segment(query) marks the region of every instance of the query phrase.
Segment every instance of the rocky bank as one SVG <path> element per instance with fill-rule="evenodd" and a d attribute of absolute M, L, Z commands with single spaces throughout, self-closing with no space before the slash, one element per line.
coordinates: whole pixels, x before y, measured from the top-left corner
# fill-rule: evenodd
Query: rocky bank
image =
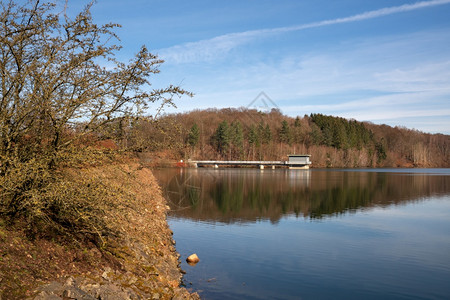
<path fill-rule="evenodd" d="M 109 184 L 121 189 L 131 196 L 126 199 L 117 199 L 117 207 L 108 212 L 104 217 L 117 229 L 118 235 L 108 239 L 102 247 L 86 244 L 62 244 L 58 242 L 46 240 L 30 240 L 18 227 L 12 228 L 0 222 L 0 300 L 25 298 L 38 300 L 63 299 L 107 299 L 111 300 L 128 299 L 199 299 L 198 295 L 180 287 L 182 276 L 179 266 L 180 258 L 175 248 L 172 233 L 167 224 L 166 217 L 168 207 L 156 180 L 149 169 L 144 168 L 136 163 L 86 168 L 73 171 L 80 176 L 94 176 Z"/>

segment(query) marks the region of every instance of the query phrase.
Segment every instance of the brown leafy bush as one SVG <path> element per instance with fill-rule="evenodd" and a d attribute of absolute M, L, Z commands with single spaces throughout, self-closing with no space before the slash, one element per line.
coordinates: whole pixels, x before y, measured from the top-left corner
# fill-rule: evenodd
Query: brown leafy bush
<path fill-rule="evenodd" d="M 56 171 L 46 168 L 46 164 L 38 160 L 31 160 L 23 163 L 16 162 L 4 176 L 0 177 L 1 196 L 0 201 L 0 213 L 11 223 L 17 220 L 26 221 L 27 231 L 31 237 L 37 236 L 43 236 L 56 239 L 67 238 L 80 241 L 90 241 L 100 246 L 104 246 L 106 237 L 118 234 L 112 225 L 112 220 L 108 220 L 108 212 L 117 208 L 118 198 L 125 204 L 131 196 L 128 191 L 120 186 L 112 184 L 97 177 L 80 175 L 83 171 L 77 168 L 67 168 L 62 171 Z"/>

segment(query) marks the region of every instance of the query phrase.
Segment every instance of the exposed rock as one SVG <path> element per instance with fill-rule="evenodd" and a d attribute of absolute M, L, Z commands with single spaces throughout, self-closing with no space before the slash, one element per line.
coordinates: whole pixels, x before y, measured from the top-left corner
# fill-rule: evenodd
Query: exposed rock
<path fill-rule="evenodd" d="M 77 284 L 73 278 L 69 277 L 65 282 L 67 283 L 63 284 L 56 282 L 52 282 L 45 286 L 40 289 L 40 293 L 33 299 L 37 300 L 58 300 L 65 299 L 94 300 L 98 299 L 79 288 Z"/>
<path fill-rule="evenodd" d="M 197 264 L 200 260 L 196 253 L 192 254 L 191 254 L 186 260 L 188 264 L 193 265 Z"/>

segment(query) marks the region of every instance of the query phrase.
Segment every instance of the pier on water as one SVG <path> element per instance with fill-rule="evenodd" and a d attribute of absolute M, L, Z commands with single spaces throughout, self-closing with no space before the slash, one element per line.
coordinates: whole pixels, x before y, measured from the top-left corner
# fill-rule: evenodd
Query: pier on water
<path fill-rule="evenodd" d="M 310 155 L 288 155 L 288 161 L 231 161 L 209 160 L 189 160 L 187 163 L 194 167 L 208 167 L 219 168 L 219 166 L 234 166 L 238 167 L 251 166 L 255 166 L 261 169 L 268 168 L 274 169 L 277 167 L 282 167 L 292 169 L 308 169 L 311 164 Z"/>

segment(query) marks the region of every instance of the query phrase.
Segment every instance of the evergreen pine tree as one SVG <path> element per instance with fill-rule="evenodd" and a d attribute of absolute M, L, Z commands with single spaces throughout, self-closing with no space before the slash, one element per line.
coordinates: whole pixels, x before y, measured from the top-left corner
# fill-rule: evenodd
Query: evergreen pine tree
<path fill-rule="evenodd" d="M 230 128 L 227 122 L 228 121 L 222 121 L 218 126 L 212 138 L 212 143 L 218 153 L 223 156 L 228 152 L 230 145 Z"/>
<path fill-rule="evenodd" d="M 191 128 L 188 135 L 187 142 L 190 146 L 194 148 L 198 143 L 200 135 L 200 133 L 198 125 L 195 122 L 194 124 Z"/>

